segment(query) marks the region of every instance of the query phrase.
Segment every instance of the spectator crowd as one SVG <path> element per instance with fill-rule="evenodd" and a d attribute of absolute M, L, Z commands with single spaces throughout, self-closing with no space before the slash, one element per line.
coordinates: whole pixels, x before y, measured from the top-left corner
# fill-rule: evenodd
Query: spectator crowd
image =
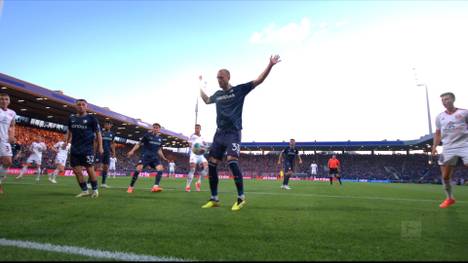
<path fill-rule="evenodd" d="M 437 164 L 433 165 L 428 164 L 428 156 L 424 154 L 396 154 L 390 155 L 350 154 L 346 153 L 337 155 L 341 163 L 340 175 L 345 179 L 366 179 L 389 180 L 396 182 L 440 183 L 440 169 Z M 29 155 L 29 145 L 40 136 L 47 145 L 47 149 L 43 154 L 43 167 L 50 169 L 54 168 L 55 152 L 51 149 L 55 143 L 65 139 L 65 133 L 17 124 L 16 129 L 16 138 L 19 150 L 14 159 L 14 167 L 20 167 Z M 283 165 L 277 165 L 278 153 L 258 154 L 247 154 L 241 153 L 239 161 L 244 176 L 278 176 Z M 317 177 L 324 177 L 328 176 L 327 160 L 332 156 L 328 154 L 301 154 L 303 164 L 296 163 L 295 175 L 310 176 L 310 165 L 314 160 L 318 166 Z M 139 158 L 139 153 L 129 158 L 127 154 L 133 145 L 117 143 L 116 148 L 117 161 L 116 170 L 128 174 L 133 170 Z M 163 151 L 165 156 L 176 163 L 176 173 L 185 174 L 189 172 L 189 152 L 176 152 L 165 149 Z M 456 169 L 453 177 L 455 181 L 468 182 L 468 170 L 461 167 Z M 225 163 L 219 166 L 219 171 L 229 173 L 228 167 Z"/>

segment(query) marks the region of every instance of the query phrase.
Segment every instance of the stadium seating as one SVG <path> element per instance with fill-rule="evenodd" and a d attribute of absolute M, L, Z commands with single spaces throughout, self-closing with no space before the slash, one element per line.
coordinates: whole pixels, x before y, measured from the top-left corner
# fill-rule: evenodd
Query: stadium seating
<path fill-rule="evenodd" d="M 397 154 L 391 155 L 373 155 L 341 154 L 336 157 L 341 161 L 341 174 L 344 179 L 365 179 L 390 180 L 394 182 L 440 183 L 440 171 L 438 165 L 429 166 L 427 162 L 427 155 L 421 154 L 402 155 Z M 53 168 L 55 155 L 51 148 L 59 140 L 63 140 L 65 133 L 55 130 L 50 130 L 24 125 L 16 125 L 16 134 L 17 142 L 22 145 L 30 145 L 37 135 L 43 136 L 48 148 L 43 154 L 43 167 Z M 253 177 L 260 176 L 277 176 L 282 168 L 281 164 L 277 166 L 278 154 L 259 155 L 249 154 L 240 154 L 240 164 L 244 175 Z M 326 163 L 331 156 L 327 154 L 318 154 L 316 155 L 301 155 L 303 164 L 296 163 L 296 174 L 310 175 L 310 165 L 313 160 L 318 164 L 318 177 L 326 177 L 328 172 Z M 128 174 L 132 171 L 139 158 L 139 152 L 130 158 L 125 156 L 134 145 L 116 143 L 116 153 L 118 161 L 116 166 L 117 170 Z M 188 153 L 174 152 L 164 149 L 163 152 L 168 159 L 173 159 L 176 164 L 176 173 L 185 174 L 189 172 Z M 468 182 L 468 169 L 455 169 L 454 180 L 461 183 Z M 29 153 L 23 146 L 22 154 L 20 154 L 15 162 L 16 168 L 27 159 Z M 224 163 L 219 166 L 219 172 L 229 173 L 229 167 Z"/>

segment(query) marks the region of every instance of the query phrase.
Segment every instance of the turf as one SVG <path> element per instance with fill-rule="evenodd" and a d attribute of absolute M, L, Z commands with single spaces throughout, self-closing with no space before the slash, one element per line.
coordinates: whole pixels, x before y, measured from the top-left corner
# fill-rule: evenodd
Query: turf
<path fill-rule="evenodd" d="M 140 178 L 132 195 L 125 192 L 131 178 L 107 179 L 111 189 L 100 189 L 100 198 L 74 198 L 80 191 L 74 178 L 60 177 L 56 186 L 43 179 L 37 185 L 31 175 L 18 181 L 11 176 L 4 184 L 5 194 L 0 195 L 0 238 L 74 246 L 105 250 L 193 260 L 225 261 L 287 261 L 346 260 L 413 261 L 468 260 L 468 186 L 455 186 L 454 191 L 458 203 L 447 209 L 438 208 L 439 203 L 445 198 L 441 185 L 346 183 L 341 186 L 324 182 L 294 181 L 290 183 L 292 190 L 281 190 L 279 181 L 244 180 L 248 204 L 237 213 L 229 210 L 237 197 L 233 180 L 220 180 L 220 192 L 221 208 L 200 209 L 209 198 L 208 183 L 205 179 L 202 184 L 202 192 L 184 192 L 185 180 L 162 178 L 163 193 L 150 193 L 153 178 Z M 90 260 L 85 257 L 27 249 L 0 246 L 1 260 Z"/>

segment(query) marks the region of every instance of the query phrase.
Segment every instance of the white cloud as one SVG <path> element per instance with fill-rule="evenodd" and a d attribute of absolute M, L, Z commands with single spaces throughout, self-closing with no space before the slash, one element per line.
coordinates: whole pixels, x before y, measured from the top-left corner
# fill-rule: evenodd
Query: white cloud
<path fill-rule="evenodd" d="M 4 0 L 0 0 L 0 20 L 2 18 L 3 10 Z"/>
<path fill-rule="evenodd" d="M 135 86 L 153 87 L 158 82 L 158 89 L 153 89 L 138 99 L 138 105 L 123 109 L 126 99 L 116 100 L 110 107 L 131 116 L 137 116 L 148 122 L 159 122 L 169 129 L 189 136 L 193 131 L 195 101 L 198 95 L 198 75 L 202 72 L 209 85 L 205 91 L 210 95 L 219 89 L 216 79 L 216 73 L 219 68 L 227 67 L 231 72 L 231 83 L 235 85 L 255 79 L 265 68 L 270 54 L 279 52 L 283 61 L 275 66 L 266 80 L 247 96 L 244 104 L 242 141 L 283 141 L 293 137 L 300 141 L 370 140 L 397 139 L 405 140 L 418 138 L 428 132 L 425 93 L 424 89 L 416 86 L 412 68 L 416 67 L 419 80 L 428 84 L 433 124 L 436 115 L 443 110 L 439 97 L 442 92 L 453 91 L 457 96 L 456 106 L 468 108 L 468 80 L 465 75 L 468 64 L 468 39 L 463 33 L 468 26 L 468 17 L 442 16 L 435 19 L 431 17 L 390 17 L 384 20 L 370 22 L 361 27 L 351 27 L 352 23 L 345 22 L 329 23 L 325 34 L 316 34 L 320 27 L 314 27 L 306 17 L 298 23 L 289 23 L 283 26 L 270 26 L 251 35 L 251 43 L 255 45 L 255 54 L 246 56 L 244 51 L 233 51 L 231 56 L 212 58 L 205 62 L 188 63 L 171 75 L 165 76 L 166 82 L 155 80 Z M 202 125 L 202 133 L 210 142 L 216 129 L 216 108 L 214 104 L 208 105 L 199 100 L 199 121 Z M 278 45 L 277 40 L 286 36 L 292 41 Z M 330 30 L 338 24 L 343 24 L 338 30 Z"/>
<path fill-rule="evenodd" d="M 468 64 L 468 39 L 463 32 L 468 26 L 468 18 L 462 16 L 440 15 L 440 17 L 391 17 L 356 27 L 320 35 L 312 34 L 310 30 L 299 31 L 308 27 L 293 23 L 280 27 L 269 27 L 257 35 L 257 43 L 264 44 L 265 53 L 269 50 L 279 49 L 275 40 L 294 32 L 295 45 L 285 45 L 280 48 L 283 61 L 274 68 L 262 87 L 252 92 L 246 100 L 244 108 L 244 131 L 243 136 L 245 141 L 272 140 L 276 141 L 295 137 L 298 141 L 323 140 L 353 140 L 414 139 L 428 133 L 426 105 L 424 89 L 416 86 L 412 68 L 416 66 L 420 81 L 428 84 L 430 100 L 433 130 L 435 116 L 443 109 L 438 95 L 445 91 L 453 91 L 457 96 L 457 106 L 464 108 L 468 107 L 468 80 L 465 75 Z M 240 70 L 246 72 L 260 72 L 262 68 L 261 64 L 250 65 Z M 308 32 L 303 34 L 297 32 Z"/>
<path fill-rule="evenodd" d="M 274 43 L 278 44 L 299 43 L 303 42 L 310 36 L 312 28 L 311 22 L 308 18 L 304 18 L 298 23 L 292 22 L 282 27 L 278 27 L 274 24 L 270 25 L 264 29 L 260 32 L 254 32 L 250 39 L 250 43 L 255 44 L 270 44 Z"/>

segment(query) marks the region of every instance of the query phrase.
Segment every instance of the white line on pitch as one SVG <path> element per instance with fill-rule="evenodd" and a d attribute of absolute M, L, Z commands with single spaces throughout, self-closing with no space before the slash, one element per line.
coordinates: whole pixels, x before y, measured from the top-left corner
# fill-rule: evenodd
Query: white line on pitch
<path fill-rule="evenodd" d="M 107 251 L 71 246 L 54 245 L 47 243 L 42 243 L 27 241 L 15 240 L 11 240 L 0 238 L 0 246 L 9 246 L 30 249 L 45 251 L 55 252 L 85 256 L 97 258 L 102 258 L 118 260 L 129 261 L 187 261 L 185 260 L 172 257 L 160 257 L 130 253 Z"/>

